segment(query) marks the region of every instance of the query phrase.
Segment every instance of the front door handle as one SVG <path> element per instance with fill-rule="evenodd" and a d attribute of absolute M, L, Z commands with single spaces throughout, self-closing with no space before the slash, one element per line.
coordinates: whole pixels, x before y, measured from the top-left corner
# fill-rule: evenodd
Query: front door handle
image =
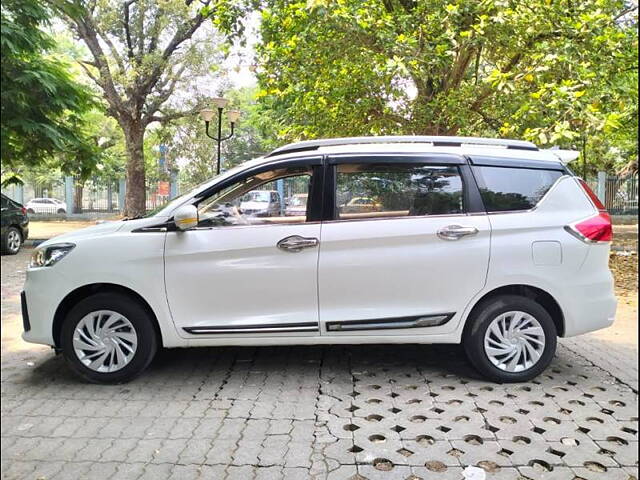
<path fill-rule="evenodd" d="M 281 240 L 277 243 L 277 247 L 283 250 L 294 253 L 302 250 L 306 248 L 310 248 L 315 247 L 319 244 L 319 240 L 316 238 L 312 238 L 304 237 L 297 235 L 286 237 Z"/>
<path fill-rule="evenodd" d="M 449 225 L 438 230 L 437 233 L 438 237 L 444 240 L 458 240 L 466 236 L 476 235 L 479 232 L 477 228 L 473 227 L 456 225 Z"/>

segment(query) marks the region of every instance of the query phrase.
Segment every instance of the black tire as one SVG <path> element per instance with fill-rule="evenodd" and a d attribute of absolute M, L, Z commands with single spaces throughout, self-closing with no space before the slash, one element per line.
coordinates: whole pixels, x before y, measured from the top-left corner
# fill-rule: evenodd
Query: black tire
<path fill-rule="evenodd" d="M 23 243 L 23 239 L 22 232 L 16 227 L 10 226 L 2 237 L 1 242 L 1 250 L 2 254 L 14 255 L 18 253 Z"/>
<path fill-rule="evenodd" d="M 64 214 L 67 212 L 63 209 L 58 209 L 57 212 L 59 214 Z"/>
<path fill-rule="evenodd" d="M 62 352 L 68 364 L 72 370 L 85 379 L 93 383 L 114 384 L 127 382 L 136 377 L 146 369 L 153 359 L 158 347 L 158 337 L 153 323 L 154 321 L 145 307 L 132 297 L 118 292 L 106 292 L 93 295 L 82 300 L 75 305 L 68 314 L 62 326 L 60 344 Z M 100 310 L 110 310 L 125 316 L 134 327 L 137 338 L 138 344 L 132 359 L 122 369 L 112 372 L 97 372 L 84 365 L 77 356 L 73 346 L 73 337 L 76 326 L 87 314 Z"/>
<path fill-rule="evenodd" d="M 540 304 L 529 298 L 516 295 L 503 295 L 491 298 L 477 306 L 468 320 L 463 336 L 463 344 L 467 357 L 474 367 L 484 376 L 490 380 L 499 383 L 513 383 L 530 381 L 546 369 L 552 360 L 556 350 L 557 342 L 557 331 L 554 321 L 546 310 Z M 545 345 L 539 360 L 534 365 L 527 369 L 519 372 L 509 372 L 499 368 L 492 363 L 485 351 L 484 344 L 485 334 L 492 321 L 502 314 L 511 311 L 519 311 L 527 313 L 534 317 L 540 324 L 545 334 Z"/>
<path fill-rule="evenodd" d="M 27 208 L 27 213 L 29 214 L 33 214 L 36 212 L 33 209 L 29 208 L 28 210 Z"/>

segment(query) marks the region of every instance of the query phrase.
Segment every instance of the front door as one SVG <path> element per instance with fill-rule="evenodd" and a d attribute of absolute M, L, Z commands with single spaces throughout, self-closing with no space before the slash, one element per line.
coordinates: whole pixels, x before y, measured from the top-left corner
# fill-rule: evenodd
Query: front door
<path fill-rule="evenodd" d="M 413 157 L 393 158 L 393 162 L 385 163 L 385 157 L 361 158 L 334 158 L 335 212 L 333 220 L 323 223 L 319 267 L 319 292 L 320 314 L 323 335 L 434 335 L 451 333 L 468 302 L 484 287 L 488 267 L 490 243 L 490 226 L 486 214 L 469 215 L 469 196 L 465 190 L 465 184 L 471 181 L 468 167 L 462 158 L 424 159 Z"/>
<path fill-rule="evenodd" d="M 173 319 L 181 335 L 186 337 L 265 336 L 318 335 L 317 271 L 320 231 L 320 223 L 312 219 L 310 203 L 306 214 L 287 215 L 286 204 L 295 195 L 306 194 L 310 199 L 314 181 L 314 166 L 306 164 L 250 173 L 198 202 L 199 226 L 191 231 L 171 231 L 167 233 L 165 252 L 165 278 L 168 301 Z"/>

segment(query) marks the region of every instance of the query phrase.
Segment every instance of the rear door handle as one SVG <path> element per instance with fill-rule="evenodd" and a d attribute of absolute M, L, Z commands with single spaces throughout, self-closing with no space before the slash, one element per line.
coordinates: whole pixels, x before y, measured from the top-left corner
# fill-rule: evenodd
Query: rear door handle
<path fill-rule="evenodd" d="M 449 225 L 442 228 L 437 231 L 438 237 L 444 240 L 458 240 L 466 236 L 476 235 L 479 232 L 477 228 L 468 226 L 453 225 Z"/>
<path fill-rule="evenodd" d="M 316 238 L 303 237 L 298 235 L 293 235 L 282 239 L 277 243 L 277 247 L 283 250 L 294 253 L 302 250 L 306 248 L 311 248 L 315 247 L 319 244 L 319 240 Z"/>

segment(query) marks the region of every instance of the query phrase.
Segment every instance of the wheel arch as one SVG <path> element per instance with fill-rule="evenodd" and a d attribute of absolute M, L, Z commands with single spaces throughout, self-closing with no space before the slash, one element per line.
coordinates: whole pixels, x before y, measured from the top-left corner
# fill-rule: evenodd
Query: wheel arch
<path fill-rule="evenodd" d="M 485 302 L 497 296 L 504 295 L 517 295 L 532 299 L 543 307 L 549 314 L 554 322 L 559 337 L 563 337 L 565 333 L 565 318 L 562 309 L 556 299 L 546 291 L 538 287 L 525 284 L 511 284 L 495 288 L 486 293 L 476 300 L 472 308 L 469 310 L 464 327 L 464 332 L 471 327 L 471 323 L 469 319 L 473 318 L 475 311 Z"/>
<path fill-rule="evenodd" d="M 77 288 L 65 296 L 58 306 L 54 315 L 52 332 L 56 350 L 60 348 L 60 339 L 63 323 L 69 311 L 80 301 L 94 294 L 109 292 L 118 293 L 130 296 L 140 303 L 147 311 L 152 319 L 153 326 L 160 346 L 163 347 L 163 339 L 157 316 L 149 304 L 140 294 L 129 288 L 121 285 L 110 283 L 92 283 Z"/>

